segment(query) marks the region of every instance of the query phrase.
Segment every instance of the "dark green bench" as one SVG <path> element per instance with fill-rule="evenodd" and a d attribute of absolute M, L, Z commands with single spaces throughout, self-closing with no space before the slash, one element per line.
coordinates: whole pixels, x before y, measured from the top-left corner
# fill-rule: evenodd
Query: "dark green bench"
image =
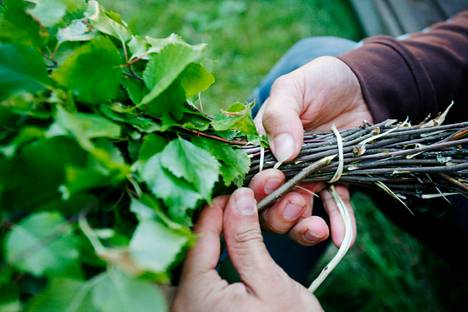
<path fill-rule="evenodd" d="M 445 20 L 464 9 L 468 9 L 468 0 L 350 0 L 351 3 L 359 19 L 365 34 L 369 36 L 380 34 L 395 36 L 418 31 L 425 28 L 436 22 Z"/>

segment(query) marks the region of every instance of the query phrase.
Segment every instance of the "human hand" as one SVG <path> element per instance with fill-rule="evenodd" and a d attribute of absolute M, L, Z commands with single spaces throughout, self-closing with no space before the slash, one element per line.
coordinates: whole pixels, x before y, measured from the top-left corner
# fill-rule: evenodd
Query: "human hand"
<path fill-rule="evenodd" d="M 304 130 L 329 130 L 333 124 L 342 129 L 361 125 L 364 120 L 372 123 L 372 117 L 363 98 L 358 79 L 347 65 L 337 58 L 333 57 L 320 57 L 290 73 L 277 79 L 272 87 L 270 96 L 260 110 L 255 120 L 258 130 L 268 135 L 272 151 L 279 162 L 290 161 L 297 156 L 303 143 Z M 285 233 L 289 232 L 291 237 L 303 245 L 314 245 L 328 238 L 330 230 L 323 219 L 312 215 L 312 196 L 304 188 L 315 193 L 320 193 L 325 209 L 330 219 L 331 234 L 334 244 L 340 246 L 344 236 L 344 224 L 336 206 L 329 192 L 324 190 L 326 184 L 320 183 L 301 185 L 302 189 L 296 190 L 286 195 L 262 214 L 264 226 L 276 233 Z M 269 169 L 257 174 L 252 180 L 250 186 L 256 194 L 257 201 L 261 199 L 284 183 L 284 176 L 279 170 Z M 337 191 L 345 202 L 351 213 L 355 234 L 355 220 L 349 200 L 349 192 L 344 186 L 338 186 Z M 296 203 L 295 207 L 287 204 Z"/>
<path fill-rule="evenodd" d="M 301 285 L 290 278 L 271 258 L 262 240 L 255 199 L 252 190 L 245 188 L 237 189 L 231 196 L 222 196 L 214 199 L 211 206 L 204 208 L 195 227 L 195 231 L 198 235 L 197 243 L 189 252 L 185 262 L 180 283 L 171 310 L 175 312 L 200 312 L 209 310 L 214 312 L 245 311 L 322 311 L 317 299 Z M 216 267 L 220 254 L 220 236 L 223 232 L 230 259 L 240 276 L 241 282 L 229 284 L 218 275 Z"/>

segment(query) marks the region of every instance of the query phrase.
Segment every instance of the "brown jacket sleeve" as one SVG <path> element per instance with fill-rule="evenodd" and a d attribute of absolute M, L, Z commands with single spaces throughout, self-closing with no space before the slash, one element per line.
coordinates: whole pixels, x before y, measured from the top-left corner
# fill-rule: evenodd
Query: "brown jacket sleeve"
<path fill-rule="evenodd" d="M 401 40 L 386 36 L 376 36 L 365 40 L 363 45 L 339 57 L 343 61 L 349 66 L 357 76 L 360 82 L 364 97 L 376 122 L 391 118 L 396 118 L 402 120 L 409 116 L 411 121 L 416 122 L 423 120 L 428 114 L 434 115 L 444 110 L 453 100 L 455 104 L 448 116 L 448 122 L 465 121 L 468 117 L 468 11 L 464 11 L 448 21 L 436 24 L 429 30 L 414 34 L 407 39 Z"/>

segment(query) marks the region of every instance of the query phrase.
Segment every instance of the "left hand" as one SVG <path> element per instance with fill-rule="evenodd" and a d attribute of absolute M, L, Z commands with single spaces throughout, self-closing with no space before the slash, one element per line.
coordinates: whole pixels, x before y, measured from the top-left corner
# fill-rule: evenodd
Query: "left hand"
<path fill-rule="evenodd" d="M 278 78 L 273 85 L 269 97 L 259 111 L 255 119 L 256 125 L 260 132 L 268 135 L 272 152 L 280 162 L 291 161 L 299 154 L 303 141 L 304 130 L 329 130 L 333 123 L 340 129 L 349 128 L 361 125 L 363 120 L 373 123 L 372 117 L 361 91 L 361 87 L 356 76 L 350 68 L 338 58 L 326 56 L 317 58 L 293 71 Z M 302 245 L 314 245 L 328 238 L 330 233 L 335 245 L 340 246 L 345 232 L 344 224 L 336 206 L 324 183 L 304 184 L 282 197 L 278 202 L 262 213 L 263 225 L 275 233 L 289 233 L 292 238 Z M 249 186 L 255 191 L 257 201 L 284 183 L 284 175 L 278 170 L 270 169 L 257 174 Z M 330 229 L 322 218 L 312 215 L 312 196 L 303 189 L 320 194 L 323 203 L 330 220 Z M 349 200 L 349 192 L 343 185 L 336 188 L 348 208 L 352 219 L 354 238 L 356 231 L 354 216 Z"/>
<path fill-rule="evenodd" d="M 290 278 L 271 258 L 262 240 L 257 211 L 256 202 L 252 190 L 245 188 L 241 188 L 234 192 L 231 197 L 223 196 L 214 199 L 212 205 L 203 210 L 195 227 L 195 231 L 198 235 L 197 243 L 189 252 L 185 262 L 180 283 L 171 310 L 175 312 L 183 311 L 194 312 L 210 311 L 215 312 L 244 311 L 322 311 L 317 299 L 301 285 Z M 220 254 L 220 236 L 222 231 L 226 242 L 229 256 L 241 279 L 239 283 L 229 284 L 218 275 L 216 268 Z"/>

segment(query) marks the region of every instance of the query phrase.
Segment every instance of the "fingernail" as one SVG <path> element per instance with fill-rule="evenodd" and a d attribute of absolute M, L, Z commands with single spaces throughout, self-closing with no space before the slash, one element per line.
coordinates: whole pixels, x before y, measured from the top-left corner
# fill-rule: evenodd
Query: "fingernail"
<path fill-rule="evenodd" d="M 264 192 L 265 194 L 269 194 L 273 192 L 275 190 L 281 185 L 282 181 L 281 179 L 274 178 L 270 178 L 269 180 L 268 178 L 264 186 Z"/>
<path fill-rule="evenodd" d="M 283 217 L 287 220 L 289 221 L 293 221 L 297 219 L 302 213 L 305 206 L 297 203 L 291 202 L 289 202 L 286 206 L 283 212 Z"/>
<path fill-rule="evenodd" d="M 255 199 L 250 197 L 241 197 L 237 198 L 234 204 L 237 211 L 242 215 L 248 216 L 249 215 L 254 215 L 256 212 L 257 208 Z"/>
<path fill-rule="evenodd" d="M 275 156 L 279 162 L 282 162 L 290 158 L 294 151 L 295 146 L 293 138 L 290 134 L 286 133 L 282 133 L 274 138 L 273 141 L 273 145 L 275 152 L 274 151 Z"/>

